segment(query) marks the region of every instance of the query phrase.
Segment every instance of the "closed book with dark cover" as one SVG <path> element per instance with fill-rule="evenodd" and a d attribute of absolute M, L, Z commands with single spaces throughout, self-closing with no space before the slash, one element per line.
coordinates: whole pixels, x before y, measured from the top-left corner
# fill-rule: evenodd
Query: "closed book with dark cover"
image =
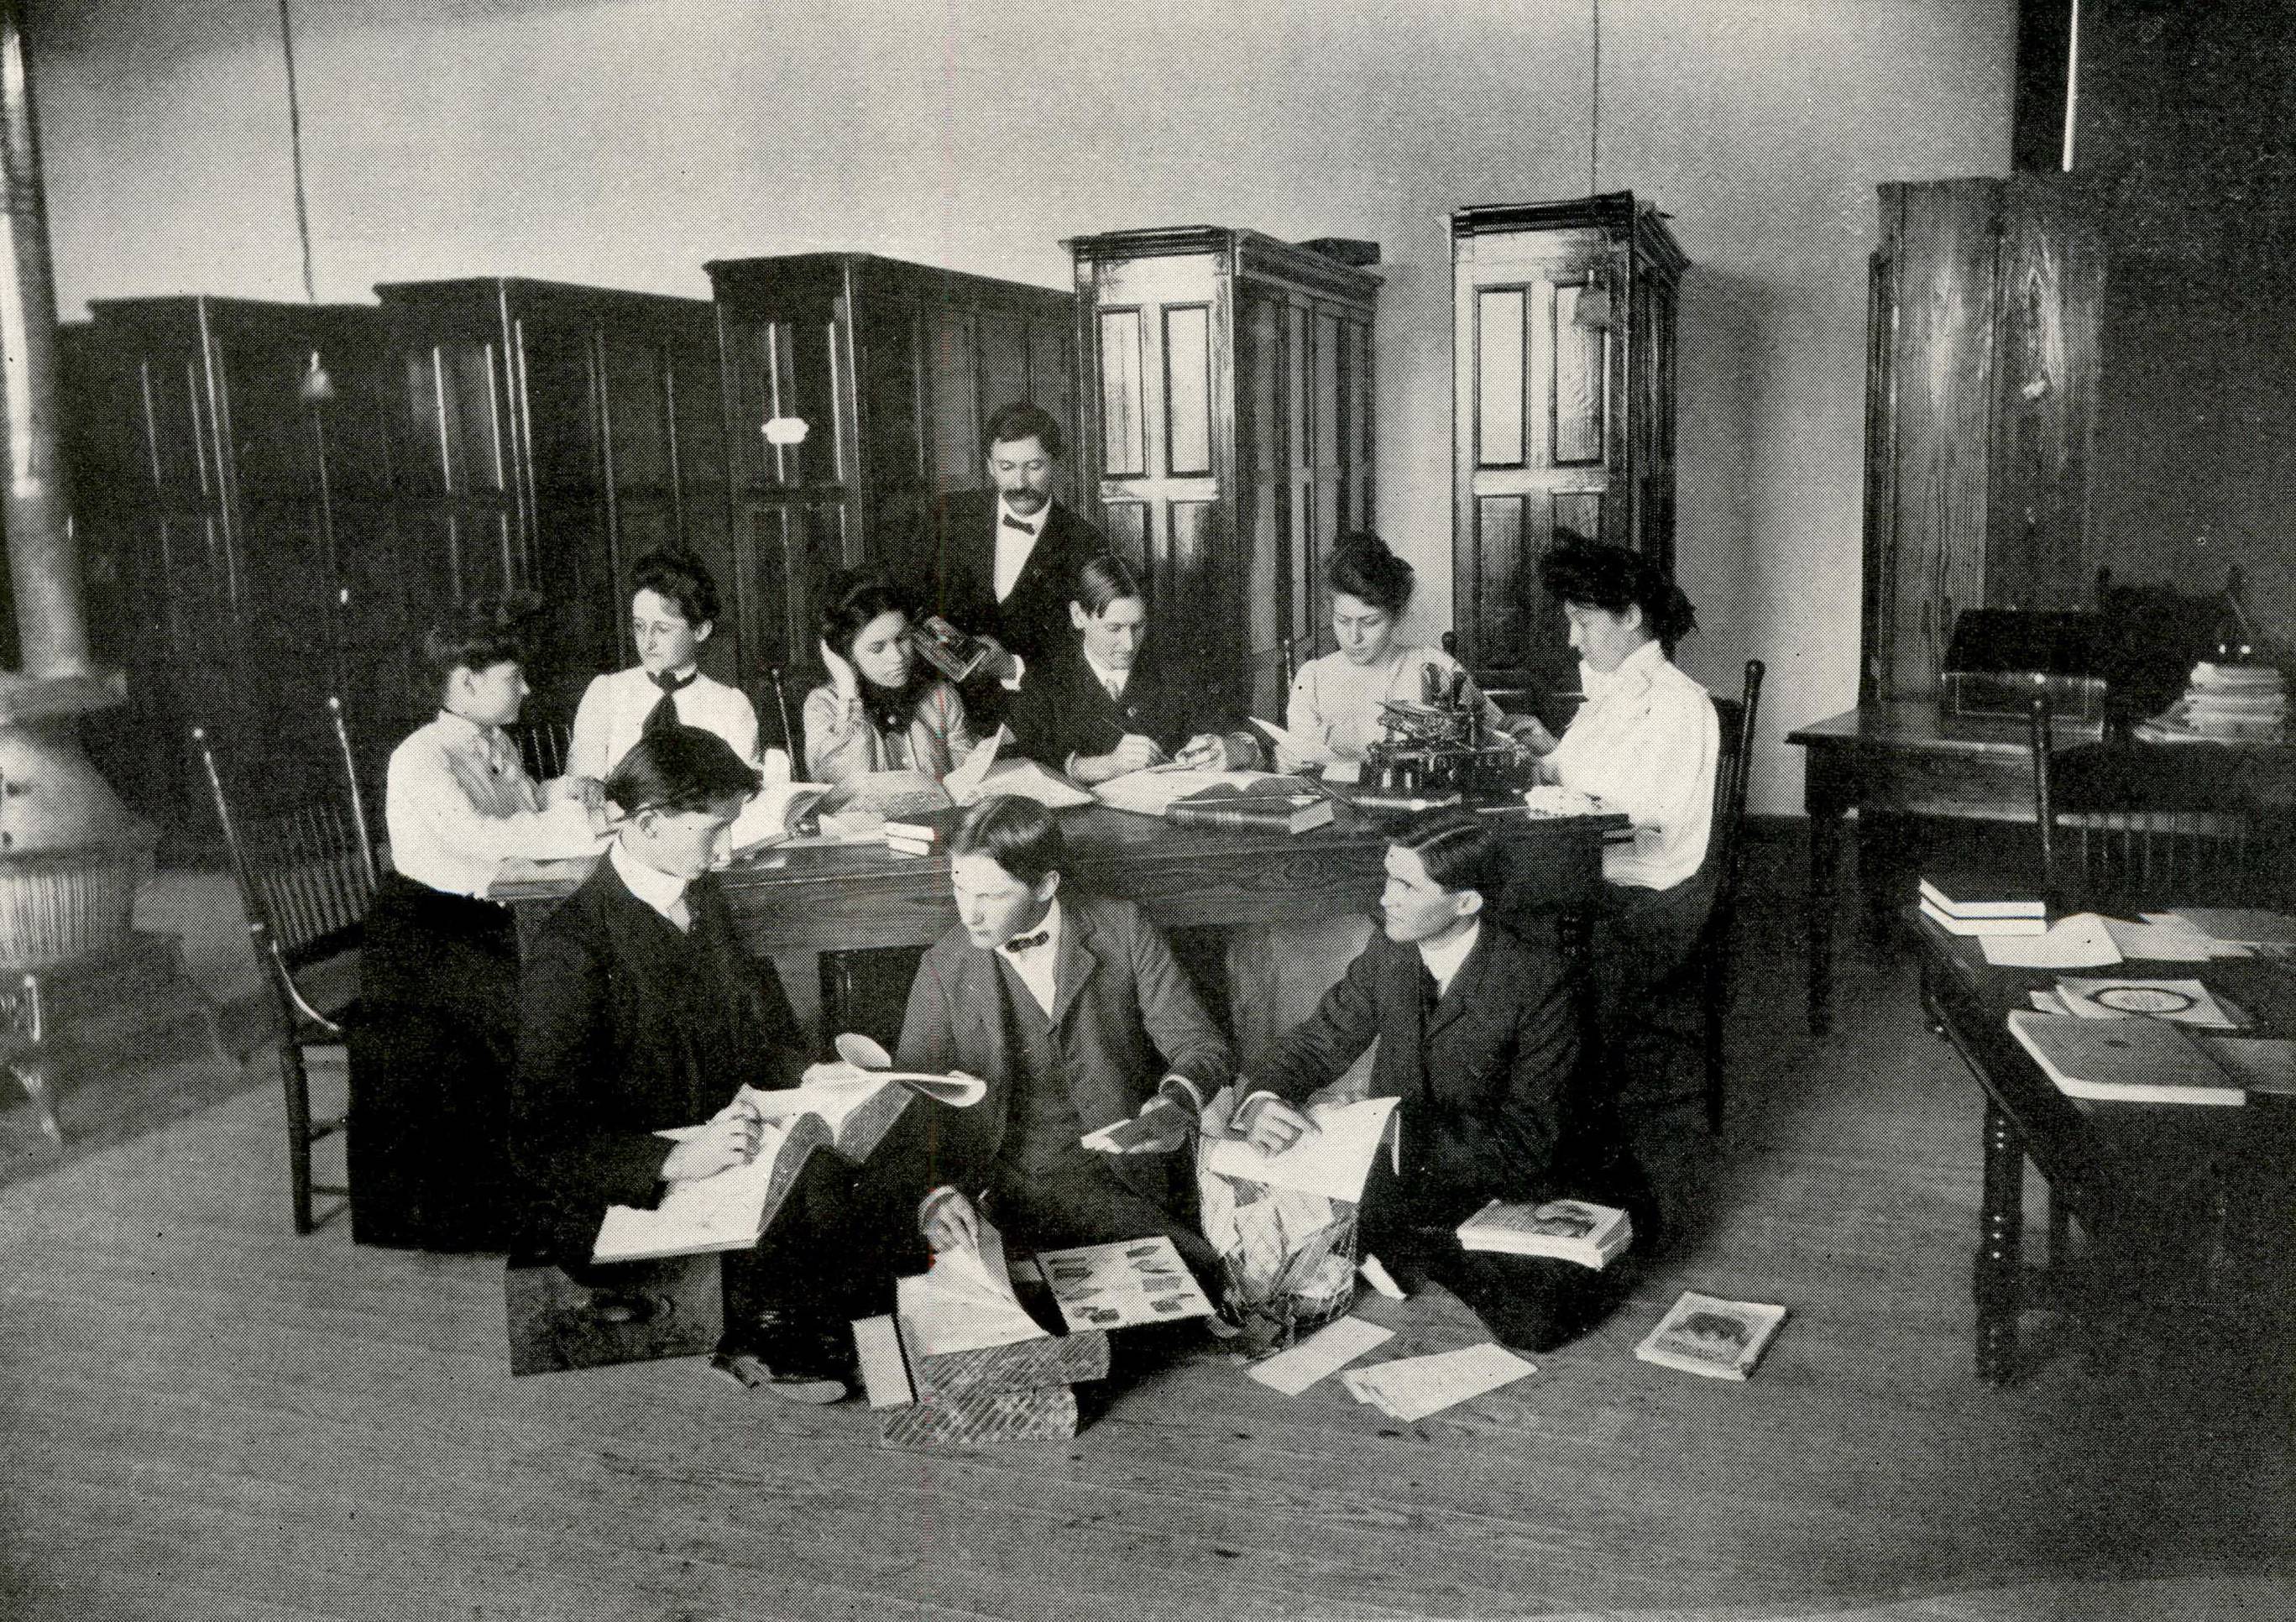
<path fill-rule="evenodd" d="M 1163 813 L 1167 819 L 1185 825 L 1278 831 L 1297 833 L 1332 823 L 1334 814 L 1333 803 L 1325 796 L 1254 784 L 1249 787 L 1215 786 L 1171 801 Z"/>

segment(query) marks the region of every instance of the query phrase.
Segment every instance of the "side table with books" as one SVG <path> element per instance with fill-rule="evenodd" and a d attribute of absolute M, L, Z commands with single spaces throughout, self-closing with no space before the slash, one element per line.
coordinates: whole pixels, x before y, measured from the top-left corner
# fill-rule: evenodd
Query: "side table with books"
<path fill-rule="evenodd" d="M 2269 1075 L 2273 1039 L 2296 1037 L 2296 966 L 2269 956 L 2123 963 L 2114 970 L 2119 983 L 2202 985 L 2210 1005 L 2234 1010 L 2238 1028 L 2156 1028 L 2158 1015 L 2136 1011 L 2128 1028 L 2066 1013 L 2066 988 L 2084 986 L 2049 969 L 1999 966 L 1988 961 L 1983 938 L 1960 937 L 1916 914 L 1924 1008 L 1984 1089 L 1983 1185 L 1972 1278 L 1978 1375 L 1989 1385 L 2017 1379 L 2020 1315 L 2028 1309 L 2055 1307 L 2152 1335 L 2198 1313 L 2237 1333 L 2287 1317 L 2285 1257 L 2296 1200 L 2296 1099 L 2278 1091 Z M 2029 1159 L 2043 1177 L 2049 1199 L 2046 1265 L 2029 1268 L 2023 1256 L 2022 1168 Z M 2183 1006 L 2190 998 L 2159 992 L 2117 999 L 2131 1009 Z M 2143 1053 L 2171 1058 L 2182 1079 L 2152 1076 Z M 2231 1051 L 2268 1056 L 2243 1076 Z M 2143 1071 L 2107 1071 L 2106 1056 Z M 2075 1222 L 2084 1241 L 2077 1259 L 2070 1243 Z M 2223 1058 L 2210 1044 L 2233 1044 Z"/>

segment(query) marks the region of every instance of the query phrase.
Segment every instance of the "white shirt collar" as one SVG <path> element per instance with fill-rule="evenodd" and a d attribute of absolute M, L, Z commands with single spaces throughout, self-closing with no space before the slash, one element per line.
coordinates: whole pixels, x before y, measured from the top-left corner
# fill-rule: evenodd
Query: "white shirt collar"
<path fill-rule="evenodd" d="M 689 881 L 650 866 L 630 856 L 619 838 L 611 847 L 609 859 L 632 894 L 674 924 L 684 927 L 677 913 L 681 910 Z"/>
<path fill-rule="evenodd" d="M 1600 693 L 1646 686 L 1654 675 L 1656 666 L 1666 662 L 1663 646 L 1654 639 L 1639 645 L 1610 673 L 1600 673 L 1580 661 L 1581 691 L 1589 700 Z"/>
<path fill-rule="evenodd" d="M 1116 681 L 1120 689 L 1128 690 L 1131 670 L 1118 670 L 1101 662 L 1079 639 L 1079 651 L 1099 684 L 1104 690 L 1111 680 Z"/>
<path fill-rule="evenodd" d="M 482 725 L 460 714 L 442 708 L 439 713 L 439 724 L 446 729 L 449 746 L 475 741 L 491 747 L 495 740 L 504 735 L 500 728 Z"/>
<path fill-rule="evenodd" d="M 1447 993 L 1458 971 L 1480 939 L 1480 922 L 1478 917 L 1455 939 L 1436 946 L 1422 941 L 1418 947 L 1423 962 L 1436 982 L 1439 997 Z"/>
<path fill-rule="evenodd" d="M 1044 916 L 1031 930 L 1021 931 L 1022 934 L 1044 933 L 1046 938 L 1041 947 L 1036 948 L 1025 955 L 1031 961 L 1050 963 L 1056 958 L 1062 935 L 1062 917 L 1061 905 L 1056 895 Z M 1006 953 L 1008 959 L 1017 960 L 1021 954 Z"/>
<path fill-rule="evenodd" d="M 1005 527 L 1007 520 L 1028 529 L 1032 536 L 1040 537 L 1049 518 L 1051 504 L 1050 497 L 1033 517 L 1015 512 L 1004 496 L 1000 493 L 997 504 L 999 509 L 998 526 L 1000 529 Z"/>

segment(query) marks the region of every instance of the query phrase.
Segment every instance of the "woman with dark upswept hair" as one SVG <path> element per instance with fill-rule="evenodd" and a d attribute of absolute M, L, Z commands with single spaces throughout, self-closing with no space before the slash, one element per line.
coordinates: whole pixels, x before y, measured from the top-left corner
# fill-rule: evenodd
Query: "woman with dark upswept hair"
<path fill-rule="evenodd" d="M 597 848 L 589 814 L 572 779 L 531 782 L 504 728 L 517 720 L 525 695 L 523 627 L 533 610 L 529 598 L 477 602 L 427 634 L 422 650 L 427 695 L 439 712 L 393 751 L 386 775 L 385 817 L 393 870 L 379 887 L 365 923 L 357 1013 L 348 1032 L 352 1127 L 347 1139 L 354 1239 L 363 1242 L 447 1249 L 495 1249 L 503 1239 L 504 1114 L 520 966 L 510 913 L 484 895 L 503 860 L 586 856 Z"/>
<path fill-rule="evenodd" d="M 873 573 L 842 573 L 831 581 L 818 620 L 821 656 L 832 679 L 808 693 L 803 708 L 807 778 L 840 784 L 869 773 L 906 770 L 941 779 L 964 760 L 974 744 L 962 698 L 910 645 L 911 604 L 902 594 Z"/>
<path fill-rule="evenodd" d="M 1538 756 L 1541 778 L 1594 795 L 1631 820 L 1632 840 L 1605 848 L 1603 891 L 1595 922 L 1596 971 L 1611 980 L 1610 1002 L 1661 978 L 1685 961 L 1709 907 L 1712 881 L 1703 874 L 1718 760 L 1718 722 L 1705 689 L 1669 661 L 1669 650 L 1695 626 L 1694 610 L 1681 591 L 1643 555 L 1623 547 L 1581 541 L 1555 547 L 1541 567 L 1545 587 L 1562 606 L 1580 661 L 1584 702 L 1559 741 L 1531 717 L 1517 723 L 1517 739 Z"/>
<path fill-rule="evenodd" d="M 1424 668 L 1432 666 L 1447 684 L 1463 667 L 1442 650 L 1403 643 L 1396 635 L 1415 586 L 1414 571 L 1374 533 L 1354 532 L 1340 537 L 1325 569 L 1331 598 L 1331 623 L 1338 650 L 1306 663 L 1293 678 L 1284 718 L 1287 731 L 1331 749 L 1342 758 L 1355 758 L 1384 736 L 1381 709 L 1386 701 L 1422 700 Z M 1470 676 L 1464 691 L 1488 726 L 1497 729 L 1504 720 L 1496 705 L 1477 691 Z"/>

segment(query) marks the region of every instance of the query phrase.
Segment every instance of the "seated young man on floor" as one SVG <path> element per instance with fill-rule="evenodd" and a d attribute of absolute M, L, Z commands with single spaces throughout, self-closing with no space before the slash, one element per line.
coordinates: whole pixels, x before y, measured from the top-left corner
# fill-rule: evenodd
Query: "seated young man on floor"
<path fill-rule="evenodd" d="M 1310 1018 L 1282 1038 L 1266 1070 L 1251 1079 L 1235 1121 L 1253 1143 L 1274 1151 L 1316 1128 L 1297 1106 L 1338 1078 L 1377 1039 L 1368 1094 L 1398 1099 L 1399 1172 L 1384 1152 L 1375 1161 L 1359 1213 L 1361 1245 L 1398 1272 L 1431 1276 L 1459 1295 L 1500 1342 L 1546 1351 L 1589 1328 L 1617 1302 L 1624 1267 L 1594 1271 L 1566 1261 L 1462 1250 L 1453 1230 L 1491 1199 L 1528 1202 L 1570 1196 L 1627 1208 L 1642 1249 L 1656 1237 L 1657 1216 L 1640 1172 L 1593 1090 L 1580 1086 L 1578 999 L 1558 950 L 1519 938 L 1482 915 L 1500 880 L 1496 839 L 1478 817 L 1444 810 L 1418 817 L 1387 847 L 1381 929 Z"/>
<path fill-rule="evenodd" d="M 1062 890 L 1065 845 L 1054 815 L 1035 801 L 1001 795 L 983 800 L 962 821 L 948 847 L 960 923 L 925 953 L 911 991 L 898 1055 L 902 1069 L 966 1071 L 988 1082 L 985 1098 L 964 1111 L 940 1110 L 932 1118 L 921 1222 L 937 1251 L 970 1242 L 977 1208 L 1025 1246 L 1046 1249 L 1168 1235 L 1206 1286 L 1216 1290 L 1219 1264 L 1187 1212 L 1193 1167 L 1178 1153 L 1102 1154 L 1081 1147 L 1081 1137 L 1135 1116 L 1153 1117 L 1162 1136 L 1178 1145 L 1201 1104 L 1233 1076 L 1233 1057 L 1159 932 L 1132 903 Z"/>
<path fill-rule="evenodd" d="M 737 1101 L 740 1088 L 795 1085 L 805 1068 L 801 1038 L 775 971 L 742 948 L 711 868 L 758 774 L 716 733 L 674 725 L 642 736 L 607 778 L 603 792 L 619 815 L 617 839 L 583 884 L 541 926 L 524 966 L 512 1151 L 526 1199 L 529 1243 L 590 1288 L 612 1292 L 617 1270 L 591 1264 L 592 1247 L 608 1205 L 653 1208 L 672 1184 L 705 1177 L 754 1158 L 763 1137 L 757 1114 Z M 802 1400 L 830 1401 L 844 1395 L 851 1363 L 849 1318 L 889 1305 L 892 1274 L 923 1263 L 912 1231 L 914 1186 L 890 1167 L 850 1167 L 832 1153 L 816 1152 L 757 1247 L 725 1258 L 726 1333 L 718 1361 L 722 1370 Z M 658 1131 L 707 1121 L 703 1133 L 674 1143 Z"/>

